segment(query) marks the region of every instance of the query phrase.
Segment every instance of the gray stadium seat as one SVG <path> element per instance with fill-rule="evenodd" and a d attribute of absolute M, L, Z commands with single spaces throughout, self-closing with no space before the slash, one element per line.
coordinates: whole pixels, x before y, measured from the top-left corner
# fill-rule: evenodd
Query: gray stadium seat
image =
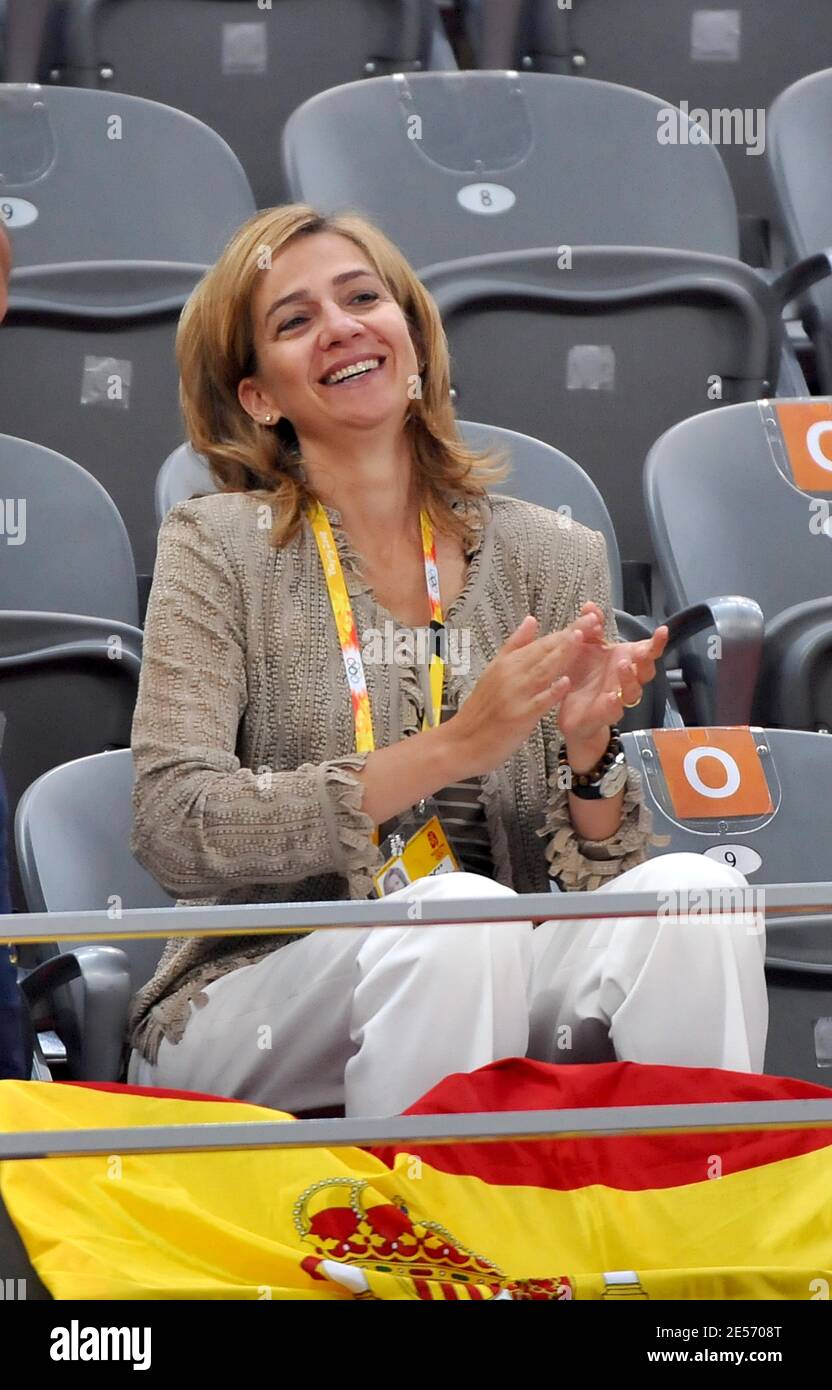
<path fill-rule="evenodd" d="M 651 563 L 652 553 L 640 486 L 644 458 L 652 442 L 671 424 L 698 410 L 774 393 L 782 348 L 781 299 L 777 289 L 740 262 L 689 252 L 611 247 L 575 247 L 563 267 L 548 249 L 473 257 L 425 268 L 420 277 L 437 301 L 451 346 L 452 380 L 460 410 L 467 416 L 535 435 L 580 460 L 609 506 L 624 562 Z"/>
<path fill-rule="evenodd" d="M 709 145 L 661 145 L 657 138 L 660 99 L 619 86 L 546 75 L 465 72 L 390 76 L 342 86 L 313 97 L 291 116 L 284 134 L 284 158 L 291 194 L 327 212 L 351 206 L 370 215 L 418 267 L 464 255 L 585 244 L 672 247 L 736 258 L 739 248 L 736 208 L 729 179 L 717 149 Z"/>
<path fill-rule="evenodd" d="M 111 746 L 128 745 L 142 652 L 135 567 L 124 523 L 102 485 L 75 462 L 37 444 L 0 434 L 0 495 L 5 501 L 0 515 L 4 543 L 0 547 L 0 705 L 4 716 L 0 760 L 7 781 L 10 809 L 38 774 L 72 758 Z M 17 866 L 12 862 L 12 890 L 15 907 L 23 905 Z"/>
<path fill-rule="evenodd" d="M 3 205 L 14 253 L 8 313 L 0 339 L 0 419 L 5 430 L 72 456 L 104 484 L 125 519 L 140 573 L 152 570 L 155 540 L 152 488 L 157 464 L 182 437 L 173 342 L 178 316 L 192 288 L 255 206 L 243 172 L 233 153 L 215 133 L 178 111 L 119 93 L 0 85 L 0 172 L 3 176 Z"/>
<path fill-rule="evenodd" d="M 832 248 L 832 194 L 830 190 L 829 169 L 832 150 L 832 68 L 801 80 L 782 93 L 772 106 L 768 126 L 768 161 L 785 229 L 787 251 L 794 260 Z M 821 390 L 832 393 L 832 290 L 828 282 L 816 286 L 801 304 L 804 323 L 814 342 L 817 358 L 817 372 Z M 829 40 L 824 60 L 832 63 L 832 28 L 827 7 L 823 4 Z"/>
<path fill-rule="evenodd" d="M 832 596 L 796 604 L 780 613 L 767 626 L 754 711 L 755 719 L 764 715 L 773 727 L 815 730 L 826 733 L 832 732 Z"/>
<path fill-rule="evenodd" d="M 55 611 L 116 620 L 134 627 L 139 623 L 135 563 L 124 523 L 110 496 L 96 479 L 72 460 L 34 443 L 0 433 L 0 497 L 6 500 L 1 520 L 4 542 L 0 548 L 0 594 L 5 609 Z"/>
<path fill-rule="evenodd" d="M 168 511 L 179 502 L 200 495 L 214 492 L 218 490 L 212 477 L 207 462 L 202 455 L 196 452 L 188 442 L 176 448 L 163 463 L 158 473 L 155 488 L 156 523 L 160 525 Z"/>
<path fill-rule="evenodd" d="M 754 728 L 646 732 L 624 735 L 628 761 L 641 772 L 647 803 L 653 813 L 653 833 L 669 837 L 669 842 L 651 853 L 698 852 L 735 865 L 748 876 L 749 884 L 826 882 L 829 875 L 828 837 L 818 830 L 828 824 L 829 784 L 832 773 L 832 739 L 822 734 Z M 770 1017 L 765 1069 L 768 1073 L 794 1076 L 826 1085 L 832 1060 L 832 918 L 827 914 L 807 922 L 781 915 L 767 921 L 767 970 Z M 730 790 L 733 779 L 742 793 L 750 771 L 760 781 L 754 792 L 763 792 L 763 803 L 750 802 L 744 815 L 713 811 L 720 799 L 709 797 L 708 818 L 699 816 L 700 804 L 674 805 L 656 740 L 718 743 L 726 733 L 735 739 L 739 734 L 755 747 L 739 761 L 736 744 L 720 752 L 721 769 L 711 759 L 712 773 L 699 761 L 691 771 L 714 790 Z M 683 757 L 676 753 L 676 767 L 683 766 Z M 771 806 L 762 809 L 767 794 Z"/>
<path fill-rule="evenodd" d="M 660 437 L 648 455 L 644 477 L 645 498 L 658 565 L 671 610 L 693 603 L 713 592 L 744 594 L 758 603 L 766 623 L 761 672 L 754 704 L 743 721 L 817 730 L 832 727 L 832 499 L 832 450 L 828 463 L 816 463 L 804 442 L 816 421 L 821 438 L 832 430 L 832 400 L 766 401 L 738 405 L 682 421 Z M 714 664 L 699 641 L 686 652 L 682 666 L 689 683 L 697 684 Z"/>
<path fill-rule="evenodd" d="M 25 789 L 44 772 L 72 759 L 112 748 L 128 748 L 141 663 L 142 635 L 138 629 L 108 618 L 94 618 L 58 612 L 0 611 L 0 707 L 3 717 L 0 763 L 7 785 L 9 809 L 12 813 Z M 18 868 L 12 855 L 11 872 L 12 900 L 16 911 L 23 907 Z"/>
<path fill-rule="evenodd" d="M 552 510 L 557 510 L 604 535 L 611 578 L 612 605 L 620 610 L 623 599 L 623 585 L 618 544 L 607 506 L 591 479 L 571 457 L 537 439 L 514 431 L 466 421 L 458 421 L 460 432 L 467 444 L 477 450 L 491 446 L 509 453 L 511 473 L 497 490 Z"/>
<path fill-rule="evenodd" d="M 374 73 L 456 65 L 433 0 L 276 0 L 268 9 L 231 0 L 62 0 L 65 30 L 64 51 L 57 68 L 57 80 L 68 85 L 95 87 L 146 97 L 185 110 L 223 135 L 243 163 L 260 208 L 287 201 L 279 154 L 280 131 L 293 109 L 315 92 Z"/>
<path fill-rule="evenodd" d="M 132 817 L 131 796 L 134 777 L 132 753 L 127 749 L 86 757 L 54 768 L 37 779 L 26 791 L 16 810 L 15 836 L 28 912 L 117 911 L 121 908 L 170 907 L 174 902 L 129 852 Z M 117 1080 L 127 1006 L 131 995 L 152 975 L 164 943 L 160 940 L 124 941 L 120 947 L 63 942 L 59 950 L 25 978 L 23 987 L 30 1005 L 41 1015 L 39 1027 L 49 1024 L 66 1045 L 69 1075 L 76 1079 Z"/>
<path fill-rule="evenodd" d="M 129 288 L 148 288 L 123 262 L 168 262 L 190 266 L 212 264 L 242 220 L 255 210 L 250 189 L 239 161 L 217 133 L 177 109 L 119 93 L 0 84 L 0 171 L 4 175 L 3 202 L 13 202 L 6 224 L 13 242 L 15 269 L 25 290 L 31 283 L 23 271 L 81 263 L 115 262 L 122 277 L 132 274 Z M 31 198 L 31 209 L 16 208 L 14 198 Z"/>
<path fill-rule="evenodd" d="M 727 167 L 745 226 L 745 250 L 758 265 L 766 251 L 766 224 L 778 218 L 759 143 L 765 112 L 779 92 L 805 75 L 832 64 L 832 36 L 828 0 L 788 0 L 787 4 L 761 0 L 731 0 L 730 7 L 707 5 L 698 0 L 573 0 L 567 7 L 547 0 L 530 0 L 525 9 L 527 21 L 519 37 L 515 65 L 524 70 L 577 75 L 587 79 L 602 79 L 653 92 L 675 105 L 685 100 L 691 110 L 740 112 L 749 114 L 748 137 L 757 154 L 747 155 L 745 143 L 720 142 L 720 151 Z"/>

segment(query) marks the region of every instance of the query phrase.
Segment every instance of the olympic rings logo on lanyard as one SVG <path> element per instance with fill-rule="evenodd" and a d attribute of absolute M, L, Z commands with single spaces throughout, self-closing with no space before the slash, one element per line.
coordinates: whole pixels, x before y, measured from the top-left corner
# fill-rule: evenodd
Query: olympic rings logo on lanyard
<path fill-rule="evenodd" d="M 356 632 L 353 612 L 329 519 L 321 503 L 317 501 L 310 505 L 308 515 L 316 540 L 340 643 L 347 681 L 352 697 L 357 753 L 372 752 L 375 746 L 369 696 L 362 657 L 356 643 Z M 429 516 L 422 510 L 420 520 L 426 583 L 431 615 L 431 630 L 444 627 L 434 535 Z M 429 671 L 434 725 L 440 722 L 444 681 L 444 662 L 435 649 L 431 656 Z M 422 728 L 430 727 L 427 710 Z"/>

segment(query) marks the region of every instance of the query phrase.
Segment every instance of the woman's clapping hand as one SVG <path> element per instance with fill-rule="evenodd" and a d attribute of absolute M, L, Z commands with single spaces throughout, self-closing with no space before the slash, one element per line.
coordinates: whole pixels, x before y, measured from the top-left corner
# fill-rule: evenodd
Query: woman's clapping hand
<path fill-rule="evenodd" d="M 544 715 L 559 706 L 559 724 L 569 749 L 587 748 L 622 717 L 624 706 L 639 703 L 645 686 L 655 676 L 655 664 L 664 651 L 668 637 L 667 627 L 658 627 L 651 638 L 636 642 L 607 644 L 604 638 L 604 614 L 597 604 L 587 602 L 578 618 L 562 631 L 540 636 L 538 620 L 529 614 L 497 653 L 448 727 L 458 755 L 458 777 L 480 776 L 505 763 L 528 738 Z"/>
<path fill-rule="evenodd" d="M 448 725 L 457 747 L 460 778 L 482 775 L 505 763 L 527 739 L 543 717 L 560 703 L 570 686 L 565 673 L 573 671 L 577 654 L 584 642 L 595 639 L 598 622 L 594 614 L 586 613 L 560 632 L 539 636 L 539 622 L 531 615 L 527 616 L 505 643 L 481 676 L 471 694 Z"/>
<path fill-rule="evenodd" d="M 567 745 L 588 743 L 621 719 L 625 708 L 634 706 L 640 702 L 644 688 L 656 675 L 656 662 L 662 656 L 668 641 L 667 626 L 659 626 L 650 638 L 637 641 L 607 644 L 604 638 L 604 614 L 598 605 L 590 601 L 582 605 L 581 618 L 595 619 L 586 639 L 575 653 L 561 699 L 558 722 Z"/>

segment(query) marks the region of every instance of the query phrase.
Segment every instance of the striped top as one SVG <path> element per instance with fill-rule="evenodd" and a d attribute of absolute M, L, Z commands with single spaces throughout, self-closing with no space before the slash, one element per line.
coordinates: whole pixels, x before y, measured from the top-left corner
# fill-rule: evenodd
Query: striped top
<path fill-rule="evenodd" d="M 495 872 L 484 805 L 480 800 L 482 789 L 479 777 L 473 777 L 447 786 L 436 793 L 434 799 L 443 828 L 462 870 L 494 878 Z M 432 713 L 428 667 L 418 666 L 418 676 L 425 694 L 426 708 Z M 380 839 L 382 844 L 387 836 L 393 833 L 401 820 L 398 816 L 380 826 Z M 456 713 L 455 705 L 445 701 L 442 706 L 441 721 L 443 724 Z"/>
<path fill-rule="evenodd" d="M 482 790 L 480 780 L 476 777 L 450 784 L 435 795 L 441 822 L 459 863 L 460 869 L 494 878 L 495 872 L 484 806 L 480 799 Z M 449 704 L 443 702 L 441 719 L 443 723 L 456 712 Z"/>

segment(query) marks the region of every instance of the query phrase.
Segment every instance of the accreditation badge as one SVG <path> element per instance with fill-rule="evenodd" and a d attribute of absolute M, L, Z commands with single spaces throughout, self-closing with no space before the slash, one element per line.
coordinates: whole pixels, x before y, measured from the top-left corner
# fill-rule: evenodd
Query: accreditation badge
<path fill-rule="evenodd" d="M 428 798 L 400 819 L 395 831 L 384 840 L 381 849 L 386 858 L 384 864 L 372 877 L 376 896 L 382 898 L 426 876 L 459 871 L 459 864 L 441 823 L 436 805 L 432 798 Z"/>

